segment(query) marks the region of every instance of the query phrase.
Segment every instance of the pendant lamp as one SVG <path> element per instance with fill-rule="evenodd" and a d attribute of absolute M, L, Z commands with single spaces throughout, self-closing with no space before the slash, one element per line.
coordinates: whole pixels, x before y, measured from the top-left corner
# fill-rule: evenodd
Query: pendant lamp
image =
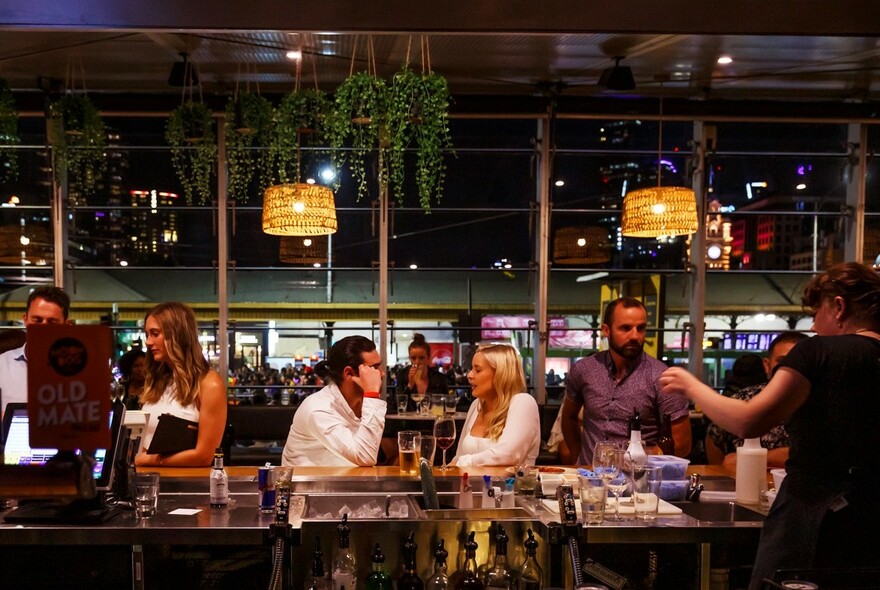
<path fill-rule="evenodd" d="M 318 236 L 314 237 L 304 236 L 283 236 L 280 241 L 280 249 L 279 258 L 281 262 L 293 264 L 306 265 L 319 265 L 327 263 L 328 259 L 328 246 L 329 238 L 326 236 Z"/>
<path fill-rule="evenodd" d="M 263 201 L 262 228 L 264 233 L 285 236 L 308 236 L 333 234 L 337 231 L 336 213 L 333 192 L 329 188 L 315 184 L 299 183 L 274 185 L 265 190 Z"/>
<path fill-rule="evenodd" d="M 698 230 L 697 208 L 695 194 L 692 189 L 681 187 L 665 187 L 661 186 L 662 172 L 662 97 L 660 105 L 657 177 L 657 187 L 642 189 L 627 193 L 624 199 L 621 226 L 622 236 L 646 238 L 671 237 L 692 234 Z"/>

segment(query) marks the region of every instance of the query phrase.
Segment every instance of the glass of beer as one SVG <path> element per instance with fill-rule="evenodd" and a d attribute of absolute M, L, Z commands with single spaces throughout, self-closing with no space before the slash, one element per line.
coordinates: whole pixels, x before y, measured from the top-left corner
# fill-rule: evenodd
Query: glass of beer
<path fill-rule="evenodd" d="M 398 435 L 399 461 L 400 475 L 407 476 L 417 476 L 419 473 L 419 461 L 421 454 L 421 433 L 418 431 L 400 431 Z"/>

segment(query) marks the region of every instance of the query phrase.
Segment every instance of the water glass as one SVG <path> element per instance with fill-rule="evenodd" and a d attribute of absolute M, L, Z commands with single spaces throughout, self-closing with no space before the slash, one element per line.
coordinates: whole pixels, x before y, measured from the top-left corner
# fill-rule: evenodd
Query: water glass
<path fill-rule="evenodd" d="M 157 510 L 160 477 L 158 472 L 139 472 L 134 475 L 134 494 L 136 515 L 138 519 L 149 518 L 155 515 Z"/>
<path fill-rule="evenodd" d="M 399 431 L 398 436 L 399 460 L 400 475 L 409 476 L 415 476 L 419 474 L 419 463 L 421 448 L 421 433 L 418 431 Z"/>
<path fill-rule="evenodd" d="M 424 458 L 428 460 L 429 465 L 434 465 L 434 458 L 436 450 L 436 438 L 432 435 L 420 434 L 420 443 L 419 447 L 420 453 L 420 458 Z"/>
<path fill-rule="evenodd" d="M 449 394 L 444 397 L 444 409 L 445 415 L 452 417 L 456 412 L 457 402 L 457 396 L 454 394 Z"/>
<path fill-rule="evenodd" d="M 407 411 L 409 401 L 406 395 L 397 395 L 397 402 L 398 414 L 405 414 Z"/>
<path fill-rule="evenodd" d="M 535 490 L 537 483 L 537 476 L 539 472 L 537 467 L 533 465 L 521 465 L 516 467 L 516 475 L 514 487 L 514 493 L 528 499 L 534 497 Z"/>
<path fill-rule="evenodd" d="M 579 476 L 579 486 L 580 500 L 584 524 L 588 526 L 603 524 L 608 489 L 605 481 L 602 477 L 586 476 Z"/>
<path fill-rule="evenodd" d="M 657 518 L 659 508 L 660 490 L 662 482 L 662 467 L 635 466 L 633 470 L 632 484 L 633 488 L 633 499 L 636 519 L 651 521 Z"/>

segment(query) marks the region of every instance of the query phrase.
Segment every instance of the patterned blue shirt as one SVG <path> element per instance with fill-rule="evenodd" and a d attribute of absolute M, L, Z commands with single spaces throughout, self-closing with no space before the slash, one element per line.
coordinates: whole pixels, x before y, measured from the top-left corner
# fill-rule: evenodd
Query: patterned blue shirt
<path fill-rule="evenodd" d="M 629 420 L 635 409 L 640 413 L 643 440 L 649 443 L 656 443 L 659 438 L 659 420 L 663 414 L 669 414 L 674 421 L 688 415 L 689 403 L 686 398 L 674 395 L 661 395 L 657 381 L 659 375 L 667 368 L 665 364 L 644 353 L 628 366 L 626 375 L 617 383 L 615 379 L 615 370 L 610 351 L 603 351 L 583 359 L 573 365 L 566 379 L 565 394 L 572 402 L 584 404 L 584 421 L 582 426 L 579 464 L 591 464 L 593 451 L 596 443 L 606 438 L 624 444 L 629 440 Z"/>

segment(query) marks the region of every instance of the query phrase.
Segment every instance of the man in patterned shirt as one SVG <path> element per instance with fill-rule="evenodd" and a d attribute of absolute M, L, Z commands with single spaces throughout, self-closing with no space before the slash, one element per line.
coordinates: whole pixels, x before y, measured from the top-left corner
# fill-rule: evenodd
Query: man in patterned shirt
<path fill-rule="evenodd" d="M 647 355 L 643 350 L 647 328 L 647 310 L 640 300 L 630 297 L 623 297 L 608 303 L 604 311 L 601 329 L 610 349 L 582 359 L 573 365 L 565 382 L 565 397 L 561 411 L 561 422 L 564 441 L 572 456 L 577 458 L 579 464 L 591 464 L 594 446 L 599 441 L 606 439 L 625 445 L 629 438 L 629 419 L 635 409 L 640 413 L 643 440 L 649 444 L 658 442 L 660 434 L 660 418 L 667 413 L 670 417 L 676 456 L 687 457 L 691 449 L 691 432 L 688 400 L 681 396 L 660 395 L 657 378 L 667 368 L 665 364 Z M 583 421 L 578 420 L 578 414 L 583 406 Z"/>
<path fill-rule="evenodd" d="M 709 463 L 722 463 L 727 471 L 735 474 L 736 464 L 736 448 L 742 444 L 742 439 L 736 437 L 713 423 L 707 427 L 706 448 Z M 789 439 L 783 425 L 779 424 L 761 437 L 761 445 L 768 450 L 768 467 L 784 467 L 789 453 Z M 780 360 L 799 342 L 809 337 L 801 332 L 782 332 L 770 344 L 767 357 L 763 360 L 768 380 Z M 740 389 L 730 396 L 736 399 L 748 400 L 761 392 L 766 385 L 766 382 Z"/>

